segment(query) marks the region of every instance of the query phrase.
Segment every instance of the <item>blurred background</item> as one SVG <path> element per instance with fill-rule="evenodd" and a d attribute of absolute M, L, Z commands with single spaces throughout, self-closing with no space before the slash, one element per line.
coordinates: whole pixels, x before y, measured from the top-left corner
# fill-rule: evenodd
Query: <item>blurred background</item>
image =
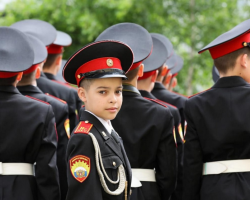
<path fill-rule="evenodd" d="M 212 71 L 213 62 L 208 51 L 200 55 L 196 52 L 209 43 L 219 35 L 229 30 L 239 23 L 250 18 L 250 0 L 0 0 L 0 26 L 8 26 L 17 21 L 27 19 L 35 18 L 47 21 L 54 25 L 56 29 L 66 32 L 71 35 L 73 42 L 70 47 L 65 48 L 64 59 L 68 59 L 74 52 L 83 46 L 93 41 L 106 28 L 114 24 L 124 22 L 131 22 L 139 24 L 146 28 L 150 32 L 154 32 L 163 34 L 168 37 L 173 44 L 176 53 L 183 57 L 184 61 L 184 67 L 178 75 L 178 85 L 174 90 L 178 92 L 187 95 L 191 95 L 211 87 L 213 84 L 211 71 Z"/>

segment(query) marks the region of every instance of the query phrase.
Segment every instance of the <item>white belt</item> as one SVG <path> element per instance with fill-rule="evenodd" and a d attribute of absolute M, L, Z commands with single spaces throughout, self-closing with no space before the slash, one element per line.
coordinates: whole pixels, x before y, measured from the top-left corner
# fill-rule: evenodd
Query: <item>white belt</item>
<path fill-rule="evenodd" d="M 140 181 L 152 182 L 156 182 L 155 175 L 155 170 L 151 169 L 137 169 L 133 168 L 132 171 L 132 181 L 131 186 L 132 188 L 141 187 L 142 185 Z"/>
<path fill-rule="evenodd" d="M 0 162 L 0 175 L 34 175 L 34 173 L 33 164 L 25 163 L 4 163 Z"/>
<path fill-rule="evenodd" d="M 246 172 L 250 172 L 250 159 L 246 159 L 242 160 L 234 160 L 220 161 L 204 163 L 203 166 L 203 175 L 219 174 L 224 173 L 229 173 Z"/>

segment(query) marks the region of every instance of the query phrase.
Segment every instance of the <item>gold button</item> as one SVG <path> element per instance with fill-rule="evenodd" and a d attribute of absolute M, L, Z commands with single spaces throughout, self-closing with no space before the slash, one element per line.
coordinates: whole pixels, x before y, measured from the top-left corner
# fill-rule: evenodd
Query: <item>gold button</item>
<path fill-rule="evenodd" d="M 243 42 L 243 46 L 245 46 L 246 48 L 247 44 L 246 42 L 245 42 Z"/>
<path fill-rule="evenodd" d="M 89 123 L 89 121 L 85 121 L 85 123 Z"/>
<path fill-rule="evenodd" d="M 113 65 L 113 60 L 111 59 L 107 59 L 107 65 L 110 67 L 114 66 Z"/>
<path fill-rule="evenodd" d="M 116 162 L 113 162 L 113 166 L 116 166 Z"/>
<path fill-rule="evenodd" d="M 82 77 L 79 75 L 77 75 L 78 79 L 80 79 Z"/>
<path fill-rule="evenodd" d="M 103 136 L 106 136 L 106 134 L 103 130 L 102 132 Z"/>

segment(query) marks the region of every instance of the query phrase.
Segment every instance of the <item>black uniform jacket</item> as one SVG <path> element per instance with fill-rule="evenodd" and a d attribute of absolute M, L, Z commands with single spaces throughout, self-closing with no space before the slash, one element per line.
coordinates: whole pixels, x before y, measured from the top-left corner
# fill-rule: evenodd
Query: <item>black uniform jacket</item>
<path fill-rule="evenodd" d="M 177 182 L 177 186 L 175 190 L 175 191 L 171 197 L 171 200 L 180 200 L 182 199 L 183 183 L 183 151 L 184 147 L 183 142 L 179 136 L 179 134 L 182 134 L 181 130 L 179 128 L 179 127 L 181 124 L 181 118 L 178 110 L 177 107 L 163 101 L 158 100 L 153 94 L 149 92 L 144 90 L 139 90 L 142 96 L 147 98 L 151 99 L 157 103 L 161 104 L 164 106 L 168 107 L 172 115 L 173 115 L 174 121 L 175 132 L 177 141 L 178 161 L 178 167 Z M 179 129 L 180 130 L 181 133 L 179 133 Z"/>
<path fill-rule="evenodd" d="M 172 105 L 176 106 L 179 110 L 180 115 L 181 117 L 181 121 L 183 133 L 185 136 L 185 121 L 184 110 L 185 102 L 187 99 L 187 98 L 181 95 L 167 90 L 162 83 L 156 82 L 154 87 L 151 93 L 156 97 L 156 98 L 171 104 Z"/>
<path fill-rule="evenodd" d="M 67 159 L 68 165 L 67 169 L 68 183 L 69 188 L 68 189 L 67 200 L 80 200 L 84 199 L 91 200 L 124 200 L 125 196 L 124 192 L 119 195 L 110 195 L 105 192 L 102 187 L 98 173 L 97 173 L 95 157 L 95 151 L 91 137 L 85 133 L 75 133 L 74 134 L 75 130 L 71 135 L 68 146 L 67 153 Z M 117 142 L 105 128 L 101 122 L 93 115 L 81 109 L 80 120 L 80 124 L 82 120 L 93 125 L 89 132 L 93 134 L 96 138 L 99 144 L 102 157 L 103 164 L 109 178 L 114 181 L 117 180 L 117 172 L 118 168 L 121 164 L 124 166 L 128 182 L 128 200 L 129 198 L 130 189 L 131 181 L 131 170 L 130 165 L 125 152 L 121 138 Z M 90 160 L 90 171 L 88 176 L 86 180 L 81 183 L 73 177 L 70 165 L 70 160 L 79 155 L 88 157 Z M 112 184 L 105 178 L 108 187 L 112 192 L 118 188 L 118 184 Z M 76 128 L 76 131 L 79 127 L 79 124 Z M 104 136 L 103 131 L 105 134 Z"/>
<path fill-rule="evenodd" d="M 24 96 L 13 86 L 0 86 L 0 162 L 5 163 L 36 163 L 35 168 L 35 176 L 27 175 L 0 175 L 0 200 L 56 200 L 60 199 L 60 192 L 58 176 L 58 171 L 56 165 L 56 157 L 57 139 L 55 127 L 55 119 L 51 106 Z"/>
<path fill-rule="evenodd" d="M 249 121 L 250 117 L 250 85 L 240 77 L 236 76 L 220 78 L 211 89 L 192 97 L 186 102 L 185 113 L 188 125 L 187 127 L 184 162 L 184 192 L 183 199 L 188 200 L 245 200 L 250 198 L 250 172 L 240 173 L 225 173 L 217 175 L 210 175 L 202 176 L 202 167 L 205 162 L 221 161 L 243 159 L 250 159 L 250 125 Z"/>
<path fill-rule="evenodd" d="M 44 73 L 47 78 L 51 80 L 55 81 L 60 84 L 73 90 L 73 92 L 75 96 L 76 105 L 77 109 L 77 117 L 79 120 L 78 114 L 80 111 L 82 104 L 83 104 L 79 97 L 78 98 L 77 88 L 74 88 L 66 83 L 64 83 L 58 80 L 56 76 L 50 73 Z"/>
<path fill-rule="evenodd" d="M 41 76 L 38 80 L 37 78 L 37 85 L 44 93 L 48 93 L 67 102 L 68 106 L 69 115 L 70 123 L 70 131 L 72 132 L 75 127 L 77 124 L 78 123 L 77 116 L 76 111 L 77 113 L 77 108 L 75 99 L 75 95 L 72 89 L 66 87 L 60 84 L 50 80 L 45 76 L 43 72 L 42 71 Z"/>
<path fill-rule="evenodd" d="M 66 165 L 66 161 L 65 159 L 67 146 L 69 138 L 70 135 L 69 130 L 65 130 L 67 129 L 68 111 L 68 106 L 66 102 L 64 103 L 61 101 L 51 96 L 49 96 L 45 94 L 37 87 L 30 85 L 26 85 L 28 86 L 19 86 L 17 87 L 20 92 L 24 95 L 27 95 L 35 98 L 49 103 L 52 107 L 55 116 L 57 133 L 58 135 L 57 159 L 57 163 L 59 174 L 60 185 L 61 193 L 61 199 L 65 199 L 66 198 L 67 190 L 67 186 Z"/>
<path fill-rule="evenodd" d="M 142 97 L 138 90 L 134 87 L 129 85 L 123 85 L 123 103 L 121 109 L 116 117 L 112 122 L 113 127 L 118 131 L 124 142 L 124 145 L 132 168 L 155 169 L 156 173 L 156 182 L 141 182 L 143 186 L 133 190 L 131 198 L 133 200 L 163 200 L 168 199 L 174 190 L 176 181 L 176 147 L 173 135 L 173 117 L 170 112 L 169 109 L 146 99 Z"/>

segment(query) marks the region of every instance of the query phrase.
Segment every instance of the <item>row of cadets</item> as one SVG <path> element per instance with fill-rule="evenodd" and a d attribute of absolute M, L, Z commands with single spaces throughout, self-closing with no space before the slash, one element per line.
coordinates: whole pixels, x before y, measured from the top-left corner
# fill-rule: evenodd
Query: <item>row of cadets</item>
<path fill-rule="evenodd" d="M 170 196 L 172 200 L 177 199 L 182 199 L 182 184 L 183 152 L 183 140 L 181 125 L 181 118 L 178 109 L 174 106 L 166 102 L 157 99 L 151 92 L 154 87 L 155 82 L 158 74 L 158 70 L 164 65 L 166 65 L 167 58 L 171 56 L 171 51 L 168 51 L 166 47 L 163 42 L 156 37 L 155 34 L 151 34 L 153 42 L 153 49 L 151 55 L 147 59 L 143 61 L 144 67 L 144 72 L 143 76 L 138 79 L 138 88 L 142 96 L 161 105 L 168 107 L 172 114 L 174 118 L 174 136 L 176 139 L 178 155 L 178 163 L 177 186 L 174 193 Z M 168 69 L 165 68 L 165 70 L 169 70 L 174 68 L 174 65 L 167 65 Z M 163 73 L 168 73 L 166 72 L 160 72 Z"/>
<path fill-rule="evenodd" d="M 34 63 L 36 64 L 43 61 L 34 57 L 34 52 L 32 48 L 30 38 L 23 33 L 15 29 L 7 27 L 0 27 L 0 111 L 0 125 L 1 129 L 0 138 L 0 195 L 1 199 L 16 200 L 24 199 L 27 200 L 41 199 L 48 200 L 56 200 L 60 199 L 60 190 L 56 162 L 57 136 L 55 126 L 55 119 L 52 108 L 49 104 L 42 102 L 23 96 L 16 88 L 17 83 L 22 79 L 22 72 L 29 69 Z"/>
<path fill-rule="evenodd" d="M 121 107 L 122 101 L 122 79 L 126 79 L 125 72 L 127 72 L 133 63 L 133 52 L 127 45 L 117 41 L 105 40 L 101 40 L 87 45 L 74 53 L 64 66 L 63 75 L 66 81 L 71 84 L 78 85 L 78 95 L 85 105 L 85 109 L 81 109 L 80 118 L 80 122 L 74 130 L 69 141 L 67 151 L 67 165 L 68 189 L 67 200 L 79 200 L 83 199 L 94 200 L 106 200 L 110 199 L 117 200 L 126 200 L 130 199 L 131 171 L 130 164 L 126 155 L 122 141 L 118 134 L 114 131 L 110 121 L 115 118 Z"/>
<path fill-rule="evenodd" d="M 47 94 L 52 95 L 67 102 L 68 106 L 69 120 L 70 127 L 70 131 L 72 131 L 77 124 L 78 123 L 78 119 L 77 114 L 78 110 L 76 102 L 78 102 L 76 92 L 76 90 L 68 87 L 62 84 L 49 80 L 41 69 L 41 74 L 39 79 L 37 79 L 37 85 L 41 91 Z M 55 41 L 56 41 L 57 33 L 56 29 L 50 24 L 46 22 L 40 20 L 34 19 L 27 19 L 29 20 L 25 20 L 14 23 L 11 27 L 15 28 L 25 33 L 28 33 L 36 37 L 41 40 L 45 44 L 47 48 Z M 48 42 L 46 38 L 51 38 L 52 42 Z M 41 68 L 44 65 L 40 65 Z"/>
<path fill-rule="evenodd" d="M 144 98 L 137 88 L 137 81 L 138 77 L 142 76 L 144 67 L 143 62 L 151 53 L 153 49 L 153 44 L 152 37 L 146 29 L 139 25 L 131 23 L 121 23 L 110 27 L 102 32 L 98 37 L 97 41 L 105 39 L 117 40 L 125 43 L 130 46 L 134 53 L 134 64 L 126 74 L 128 79 L 123 81 L 123 104 L 121 110 L 112 122 L 113 126 L 118 132 L 123 139 L 126 152 L 132 168 L 133 179 L 132 184 L 132 193 L 131 200 L 158 200 L 169 199 L 175 188 L 176 178 L 176 147 L 173 134 L 174 124 L 174 120 L 169 108 Z"/>
<path fill-rule="evenodd" d="M 70 136 L 69 124 L 68 113 L 68 106 L 66 102 L 50 95 L 44 94 L 37 86 L 37 80 L 40 76 L 42 66 L 47 57 L 47 50 L 45 44 L 52 43 L 54 39 L 50 37 L 45 37 L 44 39 L 45 43 L 28 33 L 25 33 L 28 37 L 30 44 L 34 51 L 34 61 L 32 66 L 28 69 L 23 72 L 23 76 L 17 85 L 17 88 L 20 92 L 22 94 L 29 97 L 41 100 L 50 104 L 51 105 L 55 116 L 57 135 L 58 135 L 57 158 L 57 165 L 59 173 L 59 177 L 61 193 L 61 199 L 63 200 L 66 198 L 67 188 L 66 165 L 65 158 L 67 145 L 68 143 L 68 139 Z"/>
<path fill-rule="evenodd" d="M 58 72 L 59 72 L 62 65 L 62 59 L 63 55 L 64 47 L 71 45 L 72 41 L 71 37 L 66 33 L 61 31 L 57 31 L 57 36 L 55 41 L 48 48 L 48 56 L 45 63 L 44 62 L 43 71 L 44 73 L 47 78 L 60 84 L 75 90 L 77 90 L 77 89 L 64 82 L 60 81 L 56 76 Z M 78 98 L 78 95 L 76 91 L 74 91 L 76 108 L 75 112 L 77 116 L 77 120 L 78 118 L 79 120 L 78 113 L 82 105 L 82 101 Z"/>
<path fill-rule="evenodd" d="M 185 138 L 184 175 L 184 186 L 183 199 L 188 200 L 216 200 L 225 199 L 229 200 L 242 199 L 248 199 L 250 194 L 250 141 L 250 125 L 249 121 L 250 115 L 250 83 L 250 19 L 248 19 L 218 37 L 205 47 L 198 52 L 200 53 L 209 50 L 215 65 L 219 72 L 220 77 L 214 85 L 209 89 L 191 97 L 187 100 L 185 108 L 185 114 L 187 121 L 187 132 Z"/>

